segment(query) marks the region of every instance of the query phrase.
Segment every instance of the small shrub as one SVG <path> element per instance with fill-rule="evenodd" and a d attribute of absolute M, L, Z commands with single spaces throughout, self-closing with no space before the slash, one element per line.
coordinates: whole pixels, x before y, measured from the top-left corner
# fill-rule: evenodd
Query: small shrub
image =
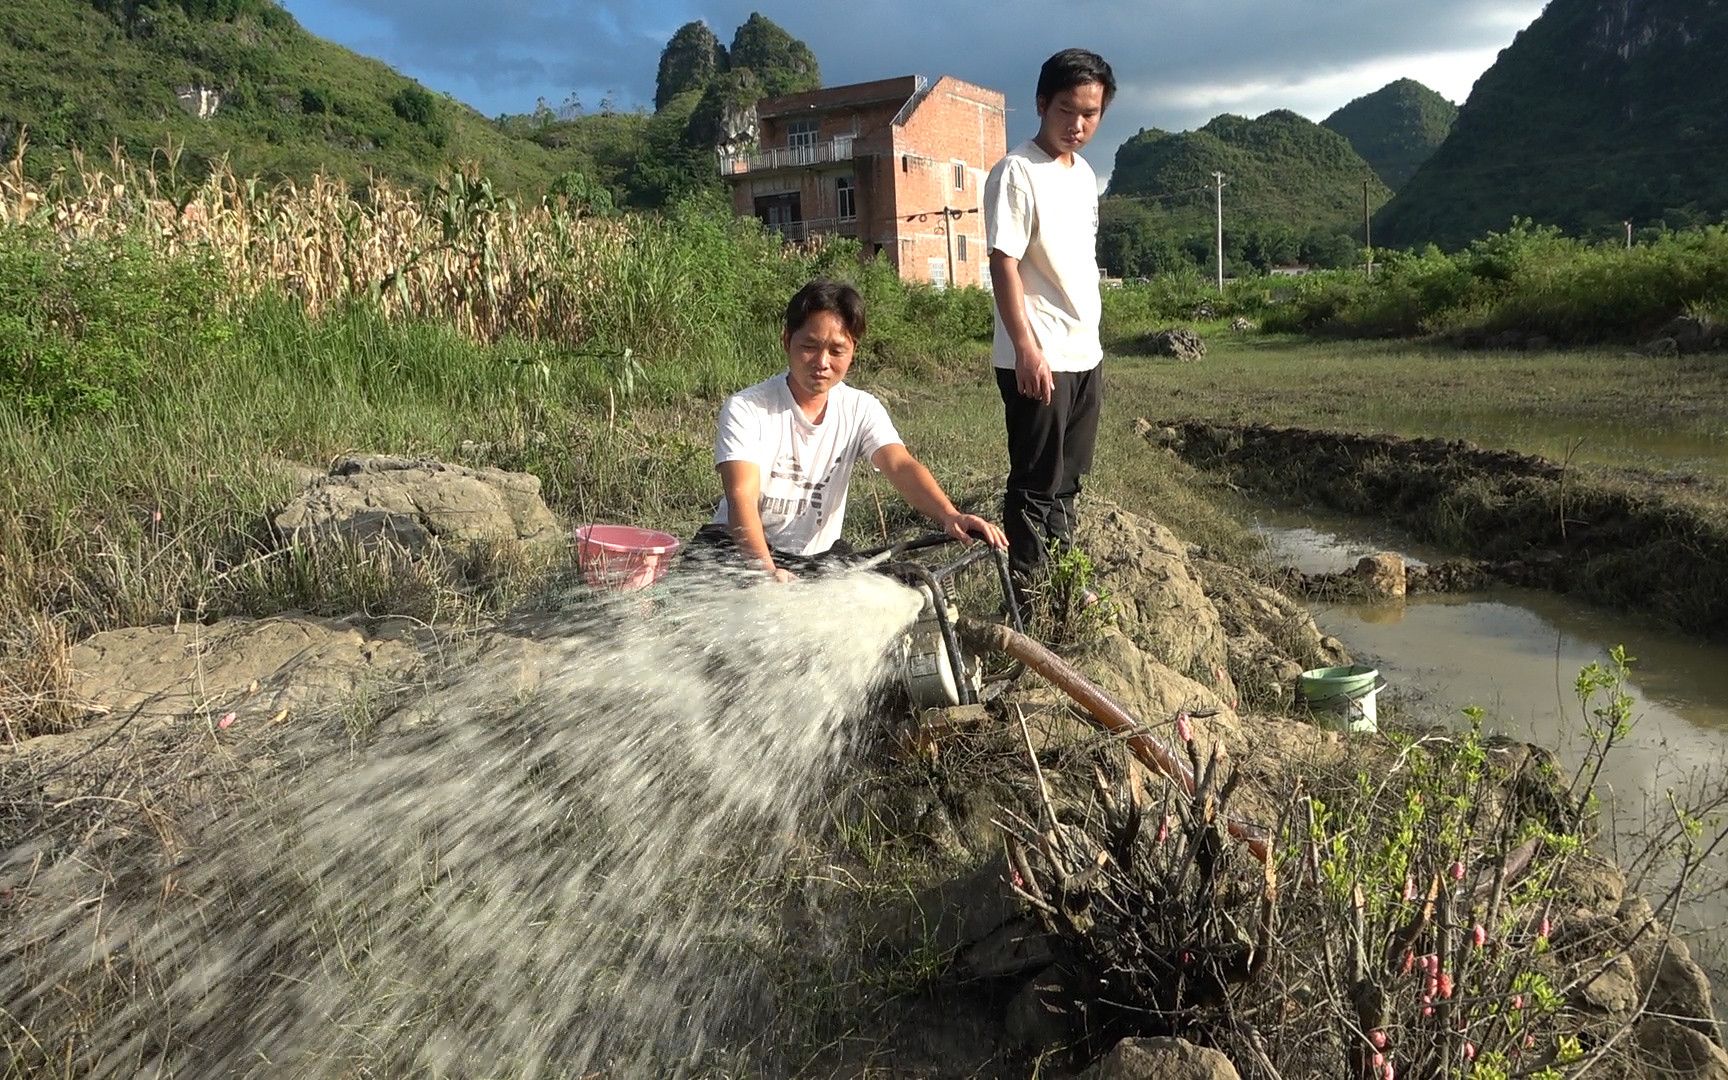
<path fill-rule="evenodd" d="M 30 412 L 52 416 L 109 409 L 146 374 L 146 357 L 158 352 L 153 343 L 180 338 L 206 325 L 206 314 L 215 308 L 215 273 L 204 260 L 158 258 L 141 245 L 127 240 L 91 240 L 62 246 L 48 235 L 25 229 L 0 229 L 0 383 Z"/>
<path fill-rule="evenodd" d="M 410 123 L 429 128 L 436 122 L 438 113 L 436 98 L 429 92 L 417 86 L 408 86 L 397 92 L 391 99 L 391 107 L 398 117 Z"/>

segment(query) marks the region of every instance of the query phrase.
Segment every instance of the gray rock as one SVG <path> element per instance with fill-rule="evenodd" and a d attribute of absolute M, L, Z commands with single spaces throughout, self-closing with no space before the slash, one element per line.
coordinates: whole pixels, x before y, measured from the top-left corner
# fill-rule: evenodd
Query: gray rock
<path fill-rule="evenodd" d="M 958 961 L 959 970 L 968 978 L 995 978 L 1048 968 L 1055 959 L 1049 935 L 1042 932 L 1033 917 L 1023 917 L 1004 924 L 991 934 L 962 952 Z"/>
<path fill-rule="evenodd" d="M 1392 552 L 1382 552 L 1362 557 L 1356 565 L 1355 574 L 1359 582 L 1368 595 L 1378 598 L 1401 598 L 1406 595 L 1407 581 L 1405 561 L 1399 554 Z"/>
<path fill-rule="evenodd" d="M 1641 999 L 1636 972 L 1629 956 L 1622 954 L 1614 958 L 1608 966 L 1582 987 L 1579 992 L 1583 1001 L 1599 1010 L 1611 1014 L 1624 1014 L 1634 1009 Z"/>
<path fill-rule="evenodd" d="M 1181 327 L 1152 333 L 1141 340 L 1139 351 L 1149 355 L 1172 357 L 1183 362 L 1194 362 L 1204 357 L 1206 349 L 1204 341 L 1193 331 Z"/>
<path fill-rule="evenodd" d="M 1123 1039 L 1102 1059 L 1080 1076 L 1084 1080 L 1239 1080 L 1238 1072 L 1227 1058 L 1216 1050 L 1199 1047 L 1178 1038 L 1158 1037 Z"/>
<path fill-rule="evenodd" d="M 341 458 L 327 475 L 312 482 L 275 517 L 274 525 L 283 535 L 318 540 L 337 538 L 368 545 L 388 540 L 414 553 L 422 553 L 437 544 L 458 546 L 480 542 L 550 545 L 563 542 L 562 526 L 543 501 L 537 476 L 494 469 L 471 469 L 428 460 L 369 455 Z"/>
<path fill-rule="evenodd" d="M 1049 971 L 1027 983 L 1008 1004 L 1004 1018 L 1004 1035 L 1014 1047 L 1029 1050 L 1036 1050 L 1062 1045 L 1075 1037 L 1080 1027 L 1081 1018 L 1060 981 Z"/>
<path fill-rule="evenodd" d="M 1636 1029 L 1636 1050 L 1645 1071 L 1642 1075 L 1660 1076 L 1677 1080 L 1728 1080 L 1728 1054 L 1700 1032 L 1664 1017 L 1650 1016 L 1640 1021 Z"/>
<path fill-rule="evenodd" d="M 1700 351 L 1708 346 L 1716 330 L 1709 321 L 1698 316 L 1682 315 L 1671 320 L 1655 333 L 1655 339 L 1672 339 L 1676 352 L 1685 353 Z"/>

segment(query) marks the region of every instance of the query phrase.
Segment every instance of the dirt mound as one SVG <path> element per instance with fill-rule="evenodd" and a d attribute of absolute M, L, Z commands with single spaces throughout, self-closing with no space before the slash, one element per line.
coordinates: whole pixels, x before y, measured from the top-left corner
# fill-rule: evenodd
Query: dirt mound
<path fill-rule="evenodd" d="M 1206 354 L 1205 341 L 1196 333 L 1187 329 L 1177 328 L 1158 331 L 1145 336 L 1135 345 L 1135 351 L 1144 355 L 1171 357 L 1183 363 L 1200 361 Z"/>

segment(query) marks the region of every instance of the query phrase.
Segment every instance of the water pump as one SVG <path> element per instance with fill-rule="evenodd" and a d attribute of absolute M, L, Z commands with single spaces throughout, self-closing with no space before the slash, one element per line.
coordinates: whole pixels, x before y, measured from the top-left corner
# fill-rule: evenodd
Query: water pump
<path fill-rule="evenodd" d="M 950 564 L 934 567 L 906 557 L 909 553 L 954 542 L 947 534 L 935 533 L 866 554 L 888 558 L 879 569 L 920 592 L 924 603 L 914 625 L 902 641 L 899 656 L 904 681 L 914 704 L 921 708 L 937 708 L 978 703 L 983 686 L 982 661 L 963 652 L 957 631 L 958 611 L 950 590 L 959 573 L 993 557 L 1005 607 L 1017 631 L 1021 629 L 1018 607 L 1014 602 L 1005 554 L 981 543 Z"/>

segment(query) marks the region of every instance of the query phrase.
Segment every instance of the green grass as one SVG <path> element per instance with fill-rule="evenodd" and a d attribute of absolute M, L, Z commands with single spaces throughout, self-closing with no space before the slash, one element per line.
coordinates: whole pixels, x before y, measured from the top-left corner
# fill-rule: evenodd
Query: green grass
<path fill-rule="evenodd" d="M 1206 359 L 1189 366 L 1148 357 L 1122 357 L 1110 366 L 1112 388 L 1123 398 L 1146 403 L 1148 419 L 1200 418 L 1230 424 L 1263 423 L 1426 437 L 1465 438 L 1486 445 L 1606 468 L 1676 469 L 1728 477 L 1728 368 L 1719 357 L 1630 357 L 1614 349 L 1535 353 L 1470 353 L 1434 344 L 1318 341 L 1291 335 L 1237 335 L 1223 330 L 1209 335 Z"/>

